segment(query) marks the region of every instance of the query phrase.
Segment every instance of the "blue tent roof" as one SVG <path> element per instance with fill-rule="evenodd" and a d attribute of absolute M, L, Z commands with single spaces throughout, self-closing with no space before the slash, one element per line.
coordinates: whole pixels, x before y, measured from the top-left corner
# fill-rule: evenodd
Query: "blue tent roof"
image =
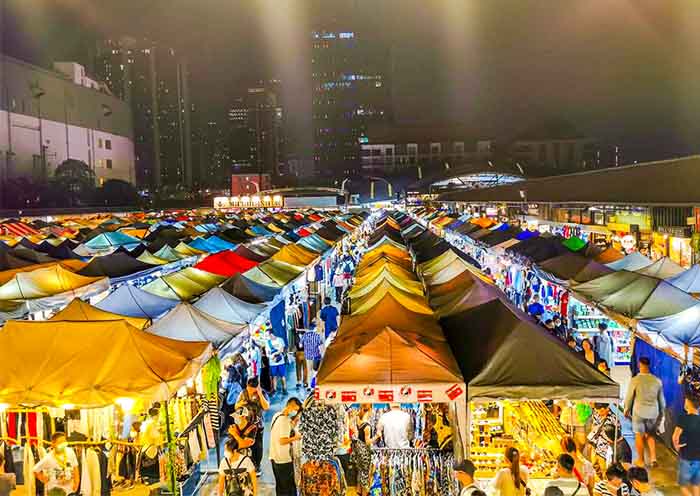
<path fill-rule="evenodd" d="M 696 264 L 683 272 L 666 280 L 673 285 L 686 292 L 691 293 L 700 293 L 700 265 Z"/>
<path fill-rule="evenodd" d="M 211 245 L 217 247 L 219 251 L 228 250 L 233 250 L 238 246 L 217 236 L 210 236 L 205 240 Z"/>
<path fill-rule="evenodd" d="M 515 239 L 519 240 L 520 241 L 526 240 L 540 235 L 539 231 L 535 231 L 525 230 L 518 234 Z"/>
<path fill-rule="evenodd" d="M 308 236 L 303 238 L 297 242 L 298 245 L 309 249 L 318 253 L 322 253 L 328 250 L 330 247 L 321 237 L 316 234 L 312 234 Z"/>
<path fill-rule="evenodd" d="M 223 250 L 220 248 L 209 242 L 205 239 L 200 237 L 195 239 L 187 245 L 195 249 L 209 253 L 215 253 Z"/>
<path fill-rule="evenodd" d="M 261 236 L 265 236 L 272 235 L 273 233 L 267 229 L 263 227 L 258 225 L 259 226 L 254 226 L 249 229 L 256 234 Z"/>
<path fill-rule="evenodd" d="M 643 320 L 638 321 L 638 329 L 651 334 L 657 334 L 663 337 L 667 342 L 677 345 L 700 346 L 700 303 L 679 313 L 665 317 Z"/>
<path fill-rule="evenodd" d="M 634 252 L 621 259 L 607 264 L 606 265 L 610 268 L 617 271 L 621 270 L 636 271 L 652 264 L 652 260 L 638 252 Z"/>
<path fill-rule="evenodd" d="M 131 245 L 136 246 L 142 242 L 139 239 L 118 231 L 110 232 L 99 234 L 85 243 L 85 246 L 91 249 L 106 249 L 112 247 L 126 246 Z"/>
<path fill-rule="evenodd" d="M 125 316 L 155 319 L 161 316 L 180 303 L 178 300 L 173 300 L 165 298 L 149 293 L 129 284 L 123 284 L 95 306 L 100 309 Z"/>

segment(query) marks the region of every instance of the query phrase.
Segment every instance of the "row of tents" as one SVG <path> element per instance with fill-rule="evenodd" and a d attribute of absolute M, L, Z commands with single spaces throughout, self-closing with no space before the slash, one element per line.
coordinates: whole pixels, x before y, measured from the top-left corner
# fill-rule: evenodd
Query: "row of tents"
<path fill-rule="evenodd" d="M 473 251 L 494 255 L 504 255 L 525 265 L 532 265 L 541 277 L 569 290 L 579 299 L 601 309 L 615 319 L 649 335 L 656 343 L 679 346 L 700 346 L 700 303 L 696 297 L 700 292 L 700 264 L 685 269 L 666 257 L 654 261 L 637 252 L 625 255 L 611 248 L 604 250 L 577 237 L 565 238 L 535 231 L 522 230 L 484 217 L 463 216 L 456 219 L 436 210 L 426 208 L 416 211 L 416 215 L 435 228 L 468 239 Z"/>
<path fill-rule="evenodd" d="M 167 275 L 140 288 L 128 283 L 119 285 L 107 297 L 92 305 L 80 297 L 73 298 L 47 321 L 8 320 L 0 332 L 0 358 L 5 368 L 0 381 L 0 403 L 15 405 L 73 405 L 84 407 L 109 404 L 124 397 L 148 400 L 167 399 L 199 370 L 216 348 L 241 341 L 249 335 L 251 324 L 269 312 L 271 305 L 285 302 L 280 296 L 286 285 L 305 272 L 307 268 L 362 222 L 364 217 L 329 213 L 295 231 L 305 230 L 296 243 L 282 243 L 274 236 L 239 245 L 234 249 L 197 257 L 198 264 Z M 45 300 L 47 296 L 31 299 L 32 295 L 44 295 L 51 285 L 70 285 L 84 277 L 59 264 L 21 273 L 11 280 L 26 301 Z M 285 273 L 281 275 L 277 264 L 285 264 Z M 272 275 L 264 281 L 256 280 L 268 272 Z M 72 289 L 72 294 L 79 296 L 79 285 Z M 48 281 L 49 276 L 56 277 L 56 282 Z M 65 291 L 57 296 L 67 298 Z M 156 290 L 168 287 L 169 292 Z M 5 284 L 0 291 L 11 288 Z M 158 281 L 160 286 L 149 286 Z"/>

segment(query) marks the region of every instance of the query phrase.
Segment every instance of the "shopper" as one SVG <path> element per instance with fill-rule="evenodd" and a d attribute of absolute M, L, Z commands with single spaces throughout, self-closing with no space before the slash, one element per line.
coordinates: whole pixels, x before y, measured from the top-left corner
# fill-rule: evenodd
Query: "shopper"
<path fill-rule="evenodd" d="M 285 407 L 273 417 L 270 430 L 270 437 L 269 458 L 271 462 L 275 481 L 276 496 L 296 496 L 297 492 L 295 482 L 291 448 L 292 443 L 302 438 L 299 434 L 294 433 L 293 422 L 300 413 L 302 406 L 301 402 L 298 398 L 292 397 L 287 402 Z"/>
<path fill-rule="evenodd" d="M 639 362 L 639 373 L 630 381 L 625 402 L 625 415 L 632 418 L 632 425 L 635 436 L 635 441 L 637 457 L 636 464 L 640 466 L 644 465 L 645 444 L 649 451 L 649 464 L 654 468 L 657 464 L 655 434 L 666 405 L 661 380 L 650 373 L 650 362 L 648 357 L 640 357 Z"/>
<path fill-rule="evenodd" d="M 687 396 L 685 400 L 685 414 L 680 416 L 678 424 L 673 433 L 673 444 L 679 455 L 678 482 L 682 489 L 685 496 L 700 496 L 700 490 L 700 399 L 696 396 Z"/>
<path fill-rule="evenodd" d="M 242 407 L 231 413 L 232 422 L 227 431 L 230 437 L 236 440 L 237 444 L 239 450 L 248 450 L 252 452 L 252 448 L 255 443 L 258 428 L 257 423 L 251 421 L 251 414 L 247 407 Z"/>
<path fill-rule="evenodd" d="M 0 496 L 10 496 L 11 492 L 16 488 L 16 477 L 14 473 L 5 473 L 5 460 L 4 453 L 0 449 Z"/>
<path fill-rule="evenodd" d="M 556 487 L 560 489 L 565 496 L 583 496 L 588 490 L 585 484 L 579 480 L 574 474 L 575 460 L 569 453 L 562 453 L 557 460 L 557 478 L 549 481 L 545 487 Z"/>
<path fill-rule="evenodd" d="M 217 490 L 217 496 L 250 495 L 254 496 L 257 495 L 257 479 L 255 467 L 253 462 L 249 456 L 240 451 L 235 439 L 230 439 L 225 443 L 224 455 L 219 466 L 219 474 Z"/>
<path fill-rule="evenodd" d="M 543 492 L 543 496 L 564 496 L 564 492 L 559 488 L 554 486 L 547 486 Z"/>
<path fill-rule="evenodd" d="M 281 387 L 283 396 L 287 394 L 286 373 L 286 347 L 283 339 L 276 336 L 272 336 L 267 342 L 267 347 L 266 351 L 270 361 L 270 374 L 271 378 L 272 394 L 276 394 Z"/>
<path fill-rule="evenodd" d="M 520 455 L 518 449 L 510 446 L 505 452 L 505 456 L 508 466 L 498 471 L 492 484 L 494 491 L 498 491 L 501 496 L 524 496 L 526 492 L 529 475 L 527 468 L 520 464 Z"/>
<path fill-rule="evenodd" d="M 51 438 L 51 444 L 52 448 L 33 468 L 33 472 L 36 478 L 44 484 L 46 495 L 57 496 L 69 495 L 78 491 L 80 481 L 79 466 L 77 458 L 73 450 L 68 447 L 67 439 L 65 434 L 61 432 L 55 432 Z"/>
<path fill-rule="evenodd" d="M 413 432 L 413 422 L 411 416 L 406 412 L 401 409 L 400 404 L 395 403 L 391 405 L 390 410 L 382 415 L 379 419 L 377 425 L 377 435 L 383 437 L 385 447 L 391 449 L 407 449 L 411 447 L 411 443 Z"/>
<path fill-rule="evenodd" d="M 260 464 L 262 460 L 263 452 L 263 431 L 264 427 L 263 420 L 263 412 L 269 409 L 270 406 L 269 401 L 261 388 L 257 377 L 253 377 L 249 379 L 244 391 L 242 391 L 236 403 L 236 409 L 245 408 L 250 412 L 250 423 L 256 426 L 255 441 L 252 447 L 252 457 L 256 467 L 256 471 L 260 471 Z"/>
<path fill-rule="evenodd" d="M 567 326 L 563 323 L 562 318 L 558 315 L 556 315 L 553 320 L 554 326 L 554 331 L 556 336 L 563 341 L 567 340 L 569 333 Z"/>
<path fill-rule="evenodd" d="M 598 324 L 598 330 L 599 332 L 596 341 L 596 348 L 595 350 L 599 359 L 605 361 L 608 365 L 613 364 L 613 353 L 614 345 L 613 340 L 609 332 L 607 324 L 603 322 Z"/>
<path fill-rule="evenodd" d="M 539 294 L 535 294 L 532 298 L 530 303 L 527 308 L 527 313 L 539 321 L 540 317 L 544 314 L 544 307 L 540 302 L 540 298 Z"/>
<path fill-rule="evenodd" d="M 480 491 L 480 488 L 476 484 L 474 480 L 474 476 L 476 469 L 475 465 L 468 458 L 459 462 L 455 462 L 453 467 L 454 469 L 455 477 L 458 481 L 461 488 L 459 496 L 474 496 L 475 491 Z"/>
<path fill-rule="evenodd" d="M 352 444 L 352 458 L 356 468 L 358 481 L 357 490 L 360 496 L 367 494 L 370 486 L 371 447 L 377 439 L 372 437 L 372 429 L 371 425 L 372 407 L 370 404 L 362 404 L 359 409 L 355 429 L 357 441 Z"/>
<path fill-rule="evenodd" d="M 605 460 L 610 462 L 607 464 L 616 463 L 622 465 L 624 469 L 629 469 L 632 463 L 632 451 L 629 444 L 620 431 L 616 429 L 614 425 L 609 424 L 604 427 L 604 434 L 608 452 Z"/>
<path fill-rule="evenodd" d="M 584 458 L 578 451 L 576 444 L 573 438 L 569 436 L 565 436 L 561 441 L 562 452 L 570 455 L 574 460 L 574 466 L 573 473 L 577 480 L 583 484 L 589 493 L 592 493 L 595 482 L 596 474 L 592 463 Z"/>
<path fill-rule="evenodd" d="M 302 337 L 307 331 L 306 329 L 296 329 L 294 332 L 295 356 L 296 386 L 297 389 L 301 389 L 302 385 L 305 389 L 308 388 L 309 380 L 308 381 L 309 372 L 306 360 L 306 357 Z"/>
<path fill-rule="evenodd" d="M 591 444 L 593 448 L 593 455 L 591 458 L 594 464 L 600 467 L 603 473 L 608 463 L 608 456 L 610 451 L 612 439 L 621 437 L 621 427 L 620 422 L 616 415 L 611 411 L 609 404 L 605 403 L 595 403 L 592 418 L 592 425 L 588 436 L 588 440 Z M 610 428 L 619 435 L 610 438 L 605 436 L 606 429 Z"/>
<path fill-rule="evenodd" d="M 334 275 L 333 280 L 333 284 L 335 291 L 335 298 L 338 303 L 340 303 L 342 299 L 343 292 L 345 284 L 345 279 L 342 271 L 340 267 L 338 267 Z"/>
<path fill-rule="evenodd" d="M 324 331 L 325 339 L 328 339 L 331 334 L 337 331 L 338 327 L 338 321 L 339 313 L 336 307 L 331 304 L 331 299 L 328 297 L 324 297 L 324 306 L 321 310 L 320 317 L 324 325 Z"/>
<path fill-rule="evenodd" d="M 311 378 L 318 369 L 322 355 L 321 352 L 321 348 L 323 344 L 323 340 L 318 331 L 316 331 L 312 323 L 312 328 L 303 334 L 300 338 L 302 344 L 304 348 L 304 353 L 307 364 L 309 378 L 308 382 L 311 383 Z"/>
<path fill-rule="evenodd" d="M 141 478 L 147 483 L 152 483 L 159 480 L 160 476 L 159 471 L 159 447 L 163 438 L 160 427 L 160 409 L 154 406 L 148 412 L 148 419 L 144 421 L 141 427 L 139 439 L 141 446 L 141 451 L 139 459 L 139 470 Z"/>
<path fill-rule="evenodd" d="M 594 488 L 593 496 L 629 496 L 630 492 L 628 486 L 623 482 L 627 474 L 623 467 L 617 464 L 611 464 L 605 472 L 605 480 L 602 480 L 597 483 Z"/>
<path fill-rule="evenodd" d="M 628 479 L 632 487 L 635 496 L 664 496 L 659 491 L 652 487 L 650 483 L 648 471 L 642 467 L 631 467 L 628 472 Z"/>

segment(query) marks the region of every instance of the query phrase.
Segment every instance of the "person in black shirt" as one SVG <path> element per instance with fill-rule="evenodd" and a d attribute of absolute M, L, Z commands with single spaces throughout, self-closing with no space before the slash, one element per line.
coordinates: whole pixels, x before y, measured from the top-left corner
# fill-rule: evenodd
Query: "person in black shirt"
<path fill-rule="evenodd" d="M 684 494 L 690 494 L 697 496 L 700 492 L 700 397 L 688 395 L 685 401 L 685 407 L 686 413 L 679 418 L 678 424 L 673 433 L 673 444 L 679 455 L 679 461 L 678 482 L 682 489 Z"/>

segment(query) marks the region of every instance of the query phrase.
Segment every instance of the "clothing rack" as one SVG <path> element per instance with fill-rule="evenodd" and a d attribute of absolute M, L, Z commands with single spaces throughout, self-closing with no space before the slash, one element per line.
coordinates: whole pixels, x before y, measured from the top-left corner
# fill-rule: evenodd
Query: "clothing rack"
<path fill-rule="evenodd" d="M 183 438 L 187 436 L 190 432 L 198 427 L 198 424 L 202 422 L 206 413 L 206 409 L 202 409 L 194 416 L 188 425 L 184 428 L 182 432 L 178 434 L 178 438 Z"/>
<path fill-rule="evenodd" d="M 103 440 L 99 441 L 69 441 L 66 443 L 70 446 L 88 446 L 109 444 L 134 447 L 138 447 L 141 445 L 120 440 Z M 8 442 L 12 442 L 18 445 L 20 445 L 22 441 L 37 441 L 49 446 L 51 442 L 39 437 L 25 436 L 21 436 L 18 438 L 4 437 L 0 437 L 0 441 Z"/>

